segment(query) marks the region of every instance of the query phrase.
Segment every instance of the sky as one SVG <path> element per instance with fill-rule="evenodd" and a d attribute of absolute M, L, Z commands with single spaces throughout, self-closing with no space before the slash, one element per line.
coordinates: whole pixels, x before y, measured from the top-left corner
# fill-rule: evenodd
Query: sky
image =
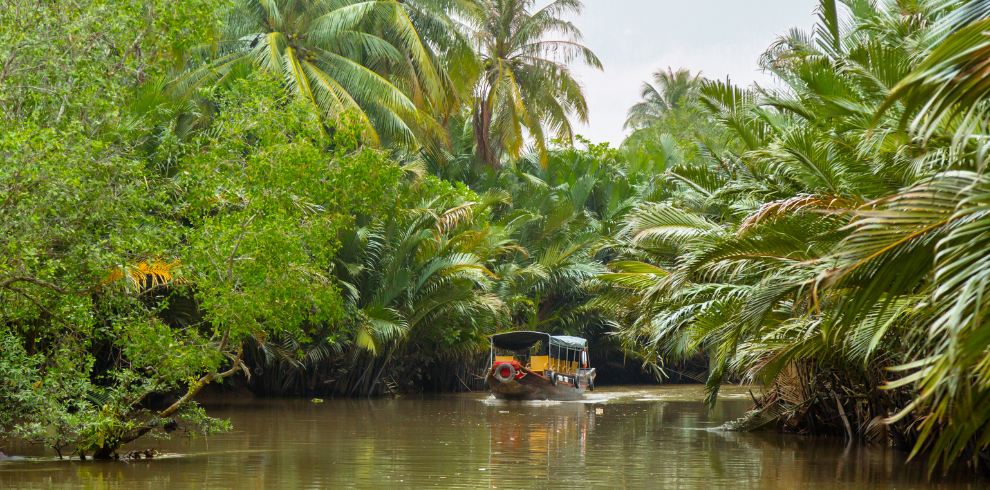
<path fill-rule="evenodd" d="M 595 142 L 608 142 L 617 147 L 628 132 L 622 129 L 628 108 L 640 100 L 640 87 L 658 69 L 684 67 L 694 72 L 701 70 L 704 77 L 722 79 L 728 76 L 735 84 L 748 85 L 754 82 L 767 85 L 773 81 L 758 69 L 757 59 L 775 39 L 793 27 L 810 30 L 816 20 L 813 12 L 818 0 L 583 0 L 585 12 L 573 20 L 584 36 L 584 44 L 597 54 L 604 67 L 603 72 L 576 65 L 574 72 L 585 86 L 590 113 L 588 126 L 575 123 L 575 131 Z"/>

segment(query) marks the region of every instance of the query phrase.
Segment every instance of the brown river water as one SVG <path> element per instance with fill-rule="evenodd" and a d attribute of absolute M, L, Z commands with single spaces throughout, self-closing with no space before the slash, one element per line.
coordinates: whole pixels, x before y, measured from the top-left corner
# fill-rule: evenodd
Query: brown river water
<path fill-rule="evenodd" d="M 712 412 L 703 407 L 701 386 L 673 386 L 602 388 L 578 402 L 498 402 L 481 393 L 370 400 L 328 400 L 321 404 L 306 400 L 243 400 L 207 407 L 210 415 L 231 418 L 234 431 L 202 440 L 140 441 L 139 448 L 156 447 L 165 455 L 156 459 L 124 462 L 62 461 L 36 449 L 23 459 L 0 461 L 0 489 L 253 489 L 418 488 L 705 489 L 986 489 L 990 482 L 959 474 L 930 480 L 922 461 L 907 462 L 904 454 L 885 447 L 844 445 L 841 439 L 729 432 L 712 429 L 743 414 L 750 404 L 748 391 L 729 387 Z"/>

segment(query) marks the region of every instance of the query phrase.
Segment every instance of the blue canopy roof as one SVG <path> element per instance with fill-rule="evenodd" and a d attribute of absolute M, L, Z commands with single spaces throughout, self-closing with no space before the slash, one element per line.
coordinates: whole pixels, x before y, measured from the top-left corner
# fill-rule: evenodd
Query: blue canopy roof
<path fill-rule="evenodd" d="M 587 346 L 587 340 L 583 338 L 571 336 L 551 336 L 551 345 L 561 346 L 573 349 L 585 349 Z"/>

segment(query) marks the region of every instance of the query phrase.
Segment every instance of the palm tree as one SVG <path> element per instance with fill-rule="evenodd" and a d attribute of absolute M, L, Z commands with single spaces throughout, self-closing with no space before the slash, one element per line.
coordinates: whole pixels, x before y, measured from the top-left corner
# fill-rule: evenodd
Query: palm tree
<path fill-rule="evenodd" d="M 675 71 L 668 67 L 666 71 L 658 70 L 653 75 L 653 83 L 644 82 L 641 91 L 642 100 L 630 108 L 623 128 L 633 130 L 620 146 L 629 161 L 649 162 L 653 166 L 675 166 L 684 161 L 693 159 L 700 152 L 723 152 L 731 147 L 732 139 L 721 126 L 713 123 L 703 109 L 699 99 L 699 90 L 707 81 L 698 73 L 692 76 L 689 70 L 681 69 Z"/>
<path fill-rule="evenodd" d="M 601 70 L 601 63 L 591 50 L 581 44 L 581 32 L 570 22 L 562 19 L 564 15 L 580 13 L 583 7 L 579 0 L 557 0 L 535 12 L 531 12 L 536 0 L 482 0 L 472 20 L 475 42 L 480 55 L 483 71 L 475 92 L 473 120 L 474 135 L 477 151 L 487 164 L 497 168 L 503 155 L 519 157 L 525 141 L 524 128 L 528 131 L 545 165 L 548 135 L 570 141 L 574 135 L 569 117 L 576 116 L 582 123 L 587 121 L 588 109 L 581 84 L 573 76 L 568 65 L 576 59 Z M 563 40 L 554 40 L 553 36 L 564 36 Z"/>
<path fill-rule="evenodd" d="M 654 125 L 675 110 L 694 100 L 702 81 L 700 72 L 692 77 L 689 70 L 681 69 L 675 72 L 669 66 L 666 71 L 660 70 L 653 73 L 653 84 L 644 81 L 641 91 L 642 102 L 637 103 L 629 109 L 624 128 L 640 129 Z"/>
<path fill-rule="evenodd" d="M 480 71 L 479 60 L 470 36 L 470 28 L 463 19 L 469 19 L 477 7 L 477 0 L 402 0 L 401 3 L 436 66 L 445 67 L 439 73 L 443 90 L 443 104 L 433 108 L 431 114 L 447 123 L 448 118 L 460 112 L 462 101 L 470 101 L 472 92 Z M 452 71 L 449 67 L 457 67 Z"/>
<path fill-rule="evenodd" d="M 990 96 L 984 72 L 990 58 L 990 42 L 985 34 L 990 27 L 990 2 L 950 1 L 933 3 L 942 17 L 931 29 L 932 44 L 918 65 L 899 81 L 873 119 L 882 132 L 884 119 L 898 118 L 919 147 L 926 147 L 933 170 L 897 192 L 873 202 L 852 223 L 853 231 L 840 249 L 838 267 L 829 279 L 839 289 L 854 290 L 857 294 L 842 316 L 842 326 L 884 328 L 868 321 L 873 305 L 884 304 L 897 313 L 902 332 L 912 347 L 895 370 L 901 377 L 889 384 L 893 387 L 915 390 L 916 398 L 892 420 L 924 414 L 919 423 L 920 435 L 914 453 L 926 446 L 931 449 L 930 464 L 941 461 L 947 466 L 959 458 L 971 458 L 979 471 L 990 471 L 985 461 L 990 450 L 990 366 L 988 362 L 990 319 L 990 240 L 990 177 L 985 170 L 990 157 L 987 118 Z"/>
<path fill-rule="evenodd" d="M 427 49 L 402 3 L 391 0 L 237 0 L 228 12 L 218 45 L 198 47 L 193 60 L 201 60 L 172 82 L 172 89 L 182 96 L 190 96 L 197 88 L 209 83 L 220 83 L 257 68 L 277 74 L 289 92 L 308 101 L 327 122 L 346 112 L 354 112 L 367 138 L 374 142 L 416 145 L 416 135 L 435 126 L 425 111 L 443 104 L 449 96 L 436 54 Z M 424 24 L 429 19 L 418 11 L 414 17 Z"/>

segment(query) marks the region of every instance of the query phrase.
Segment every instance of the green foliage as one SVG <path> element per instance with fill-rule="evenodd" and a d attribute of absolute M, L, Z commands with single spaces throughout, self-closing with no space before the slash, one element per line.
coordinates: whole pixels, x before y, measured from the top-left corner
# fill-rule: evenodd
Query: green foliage
<path fill-rule="evenodd" d="M 160 1 L 114 1 L 90 0 L 70 3 L 13 0 L 0 11 L 0 120 L 8 127 L 16 127 L 28 121 L 43 127 L 66 126 L 73 139 L 99 134 L 101 130 L 127 129 L 140 124 L 122 111 L 124 101 L 138 84 L 167 72 L 173 53 L 186 47 L 189 39 L 209 39 L 218 25 L 213 14 L 220 3 L 214 0 L 194 0 L 178 4 Z"/>
<path fill-rule="evenodd" d="M 19 129 L 0 135 L 0 153 L 8 164 L 0 172 L 0 186 L 3 245 L 0 257 L 0 323 L 4 346 L 3 371 L 12 374 L 0 391 L 1 409 L 17 436 L 56 448 L 73 447 L 76 454 L 111 458 L 119 446 L 144 435 L 164 436 L 167 419 L 178 419 L 185 435 L 212 434 L 229 425 L 209 418 L 190 400 L 208 383 L 244 371 L 240 343 L 247 336 L 268 336 L 341 317 L 342 299 L 326 274 L 337 247 L 337 233 L 352 223 L 354 213 L 376 213 L 394 197 L 401 169 L 381 151 L 360 145 L 360 126 L 340 125 L 329 137 L 318 119 L 298 103 L 284 103 L 277 82 L 261 77 L 233 84 L 221 97 L 222 112 L 210 129 L 190 139 L 173 177 L 153 173 L 127 146 L 104 139 L 85 139 L 88 132 L 79 120 L 60 129 L 39 127 L 26 119 Z M 195 296 L 199 313 L 189 322 L 170 322 L 170 302 Z M 153 280 L 125 281 L 119 271 L 152 262 Z M 179 398 L 163 406 L 148 406 L 150 398 L 171 394 Z"/>
<path fill-rule="evenodd" d="M 372 212 L 393 198 L 400 169 L 380 151 L 367 147 L 357 148 L 360 134 L 358 124 L 338 127 L 331 138 L 325 134 L 318 118 L 300 102 L 292 101 L 280 108 L 280 86 L 275 78 L 260 77 L 233 84 L 221 103 L 221 114 L 211 130 L 191 142 L 199 151 L 180 162 L 183 170 L 170 180 L 183 200 L 179 207 L 191 223 L 181 259 L 189 270 L 189 280 L 196 285 L 196 297 L 210 324 L 224 337 L 256 334 L 255 329 L 271 332 L 334 319 L 340 312 L 339 296 L 326 272 L 336 250 L 336 235 L 341 228 L 350 224 L 352 214 Z"/>
<path fill-rule="evenodd" d="M 621 335 L 632 345 L 644 345 L 667 362 L 703 354 L 711 361 L 707 386 L 712 404 L 720 385 L 734 378 L 761 382 L 769 389 L 757 412 L 741 425 L 762 427 L 775 420 L 784 427 L 884 441 L 912 441 L 915 453 L 931 448 L 931 462 L 949 464 L 962 455 L 978 460 L 990 441 L 986 361 L 986 282 L 984 128 L 985 84 L 974 68 L 984 63 L 986 2 L 926 2 L 877 6 L 864 2 L 838 2 L 822 1 L 818 24 L 811 35 L 794 31 L 774 44 L 762 59 L 764 66 L 786 84 L 782 89 L 741 89 L 722 82 L 703 82 L 698 99 L 708 116 L 700 120 L 719 129 L 698 136 L 697 150 L 660 139 L 660 147 L 679 165 L 667 172 L 671 195 L 641 204 L 625 218 L 625 228 L 601 245 L 618 253 L 611 272 L 595 279 L 604 292 L 594 303 L 621 318 Z M 640 132 L 675 123 L 678 114 L 667 111 L 649 123 L 640 115 L 659 101 L 654 89 L 636 111 Z"/>
<path fill-rule="evenodd" d="M 143 436 L 167 437 L 176 418 L 183 434 L 194 436 L 225 430 L 229 424 L 208 418 L 192 399 L 207 385 L 241 373 L 251 378 L 245 360 L 285 366 L 288 380 L 301 368 L 343 374 L 338 391 L 372 393 L 386 375 L 390 389 L 413 382 L 423 360 L 472 358 L 495 327 L 511 325 L 509 309 L 496 291 L 512 289 L 514 298 L 545 294 L 565 281 L 569 292 L 598 270 L 580 261 L 591 218 L 581 217 L 579 233 L 566 225 L 599 190 L 598 179 L 565 177 L 568 183 L 531 210 L 512 216 L 510 194 L 493 189 L 478 195 L 466 186 L 426 177 L 417 161 L 401 166 L 375 144 L 407 149 L 428 142 L 425 158 L 451 154 L 436 119 L 469 120 L 459 102 L 475 93 L 481 70 L 477 50 L 486 42 L 458 20 L 482 20 L 477 2 L 406 1 L 221 2 L 82 2 L 69 5 L 16 1 L 0 12 L 0 120 L 8 130 L 0 134 L 0 263 L 1 423 L 22 438 L 83 456 L 113 457 L 118 447 Z M 567 59 L 545 58 L 557 45 L 597 63 L 588 50 L 540 39 L 544 32 L 578 33 L 557 15 L 579 9 L 579 3 L 556 3 L 521 25 L 521 44 L 505 55 L 534 57 L 533 63 L 515 68 L 529 108 L 525 126 L 539 133 L 547 120 L 557 136 L 571 138 L 565 106 L 585 115 L 580 89 L 567 73 Z M 541 243 L 540 261 L 510 288 L 493 272 L 507 257 L 530 257 L 517 240 L 524 236 Z M 529 93 L 550 79 L 558 85 L 553 93 Z M 612 206 L 607 215 L 613 224 L 622 207 Z M 537 213 L 552 208 L 553 219 L 541 221 Z M 490 5 L 508 12 L 519 5 Z M 609 153 L 599 147 L 593 162 Z"/>

